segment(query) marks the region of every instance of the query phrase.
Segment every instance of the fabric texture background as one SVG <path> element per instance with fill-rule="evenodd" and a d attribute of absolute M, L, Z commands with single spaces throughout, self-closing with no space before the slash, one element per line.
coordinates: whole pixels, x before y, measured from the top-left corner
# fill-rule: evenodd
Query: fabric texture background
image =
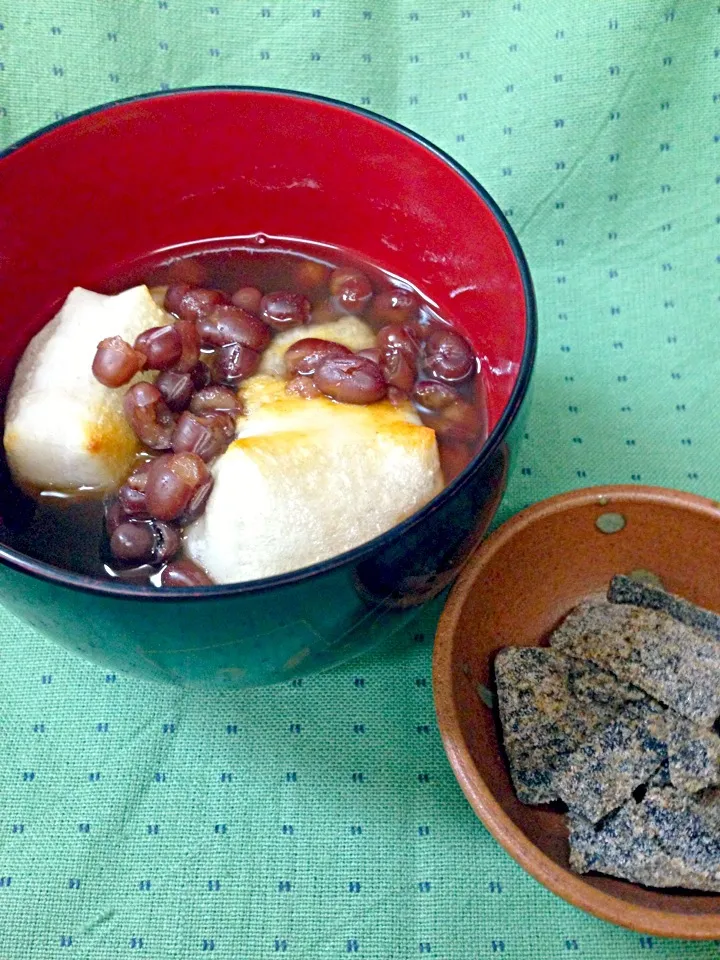
<path fill-rule="evenodd" d="M 266 0 L 0 0 L 0 142 L 3 146 L 77 110 L 141 92 L 207 84 L 248 84 L 284 87 L 335 96 L 394 118 L 432 139 L 469 168 L 501 203 L 525 248 L 536 287 L 541 334 L 532 414 L 499 519 L 536 500 L 570 488 L 610 482 L 658 483 L 720 497 L 716 403 L 720 358 L 720 5 L 706 0 Z M 443 753 L 434 718 L 430 680 L 431 641 L 439 605 L 434 603 L 400 642 L 350 665 L 285 687 L 217 696 L 156 686 L 89 666 L 0 612 L 0 958 L 233 958 L 398 958 L 557 960 L 574 955 L 601 960 L 718 958 L 720 946 L 645 938 L 598 921 L 563 903 L 531 879 L 492 841 L 461 795 Z"/>

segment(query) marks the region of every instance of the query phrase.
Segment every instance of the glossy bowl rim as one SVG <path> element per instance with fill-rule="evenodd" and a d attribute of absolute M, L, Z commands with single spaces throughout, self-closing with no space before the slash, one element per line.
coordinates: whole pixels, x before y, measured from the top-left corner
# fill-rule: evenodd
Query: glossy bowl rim
<path fill-rule="evenodd" d="M 536 880 L 562 899 L 598 918 L 640 933 L 691 940 L 712 940 L 720 937 L 720 913 L 677 914 L 664 909 L 636 905 L 594 888 L 581 876 L 558 864 L 531 841 L 495 798 L 477 767 L 466 744 L 452 691 L 452 671 L 455 633 L 464 603 L 487 565 L 498 551 L 506 547 L 516 534 L 548 515 L 594 504 L 600 505 L 618 498 L 643 503 L 654 503 L 703 514 L 720 526 L 720 504 L 711 498 L 670 488 L 627 484 L 584 488 L 559 494 L 536 503 L 516 514 L 498 528 L 471 556 L 451 591 L 438 623 L 433 651 L 432 680 L 435 707 L 442 743 L 456 779 L 471 807 L 490 833 L 514 860 Z"/>
<path fill-rule="evenodd" d="M 231 92 L 257 94 L 327 104 L 376 122 L 407 137 L 441 160 L 468 184 L 489 209 L 505 235 L 521 277 L 525 304 L 525 339 L 516 382 L 498 421 L 480 450 L 461 473 L 426 505 L 405 520 L 371 540 L 343 553 L 295 571 L 234 584 L 176 588 L 167 592 L 151 586 L 141 586 L 74 573 L 33 558 L 0 543 L 0 561 L 17 570 L 55 584 L 95 594 L 131 600 L 167 601 L 226 597 L 260 592 L 301 582 L 307 579 L 359 561 L 379 548 L 395 540 L 439 508 L 477 474 L 485 466 L 507 434 L 527 394 L 537 352 L 537 311 L 532 279 L 525 255 L 513 230 L 496 202 L 472 174 L 446 152 L 421 135 L 394 120 L 337 99 L 289 89 L 247 85 L 210 85 L 144 93 L 114 100 L 80 111 L 37 130 L 0 151 L 0 178 L 4 159 L 43 136 L 83 118 L 130 103 L 157 100 L 188 95 Z"/>

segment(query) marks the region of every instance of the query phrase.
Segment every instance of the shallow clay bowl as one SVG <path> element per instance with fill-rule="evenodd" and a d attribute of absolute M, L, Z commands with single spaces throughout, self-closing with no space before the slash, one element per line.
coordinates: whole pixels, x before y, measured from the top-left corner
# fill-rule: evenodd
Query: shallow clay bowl
<path fill-rule="evenodd" d="M 455 774 L 471 806 L 495 838 L 536 879 L 569 902 L 601 918 L 644 933 L 701 940 L 720 938 L 720 895 L 675 891 L 665 892 L 599 875 L 578 876 L 569 870 L 567 833 L 563 815 L 547 806 L 526 806 L 516 800 L 500 739 L 496 712 L 492 707 L 494 653 L 506 645 L 540 646 L 567 612 L 589 593 L 605 590 L 612 575 L 643 569 L 657 574 L 668 589 L 712 610 L 720 611 L 720 504 L 691 494 L 651 487 L 616 486 L 577 491 L 555 497 L 525 510 L 496 531 L 472 557 L 452 591 L 439 624 L 434 652 L 433 681 L 436 706 L 444 746 Z"/>

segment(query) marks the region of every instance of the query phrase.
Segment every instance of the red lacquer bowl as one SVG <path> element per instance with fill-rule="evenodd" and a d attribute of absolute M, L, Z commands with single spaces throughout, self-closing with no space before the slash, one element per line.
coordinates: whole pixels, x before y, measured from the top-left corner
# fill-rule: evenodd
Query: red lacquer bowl
<path fill-rule="evenodd" d="M 6 389 L 23 348 L 75 286 L 112 290 L 112 279 L 152 252 L 213 240 L 219 246 L 256 233 L 344 246 L 418 286 L 443 312 L 456 319 L 482 358 L 488 393 L 489 439 L 469 467 L 423 510 L 366 545 L 302 571 L 241 585 L 159 592 L 151 588 L 95 580 L 57 570 L 0 545 L 0 599 L 42 631 L 107 664 L 172 679 L 249 684 L 280 680 L 339 661 L 365 647 L 386 629 L 395 608 L 421 601 L 450 581 L 487 526 L 504 487 L 510 428 L 516 425 L 534 361 L 536 333 L 532 289 L 526 263 L 509 226 L 489 196 L 462 168 L 426 141 L 391 122 L 340 103 L 284 91 L 222 88 L 180 91 L 122 101 L 63 121 L 21 142 L 0 157 L 0 296 L 5 307 L 0 315 L 0 390 Z"/>

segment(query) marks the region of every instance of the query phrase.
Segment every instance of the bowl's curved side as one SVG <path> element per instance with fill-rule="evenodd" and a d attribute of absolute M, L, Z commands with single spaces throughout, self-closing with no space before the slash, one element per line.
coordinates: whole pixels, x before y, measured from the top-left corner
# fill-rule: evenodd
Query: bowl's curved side
<path fill-rule="evenodd" d="M 568 511 L 591 508 L 597 512 L 636 505 L 651 509 L 659 507 L 691 513 L 715 526 L 720 540 L 720 511 L 716 503 L 692 494 L 652 487 L 614 486 L 581 490 L 553 497 L 518 514 L 496 531 L 476 552 L 465 567 L 452 590 L 438 625 L 433 656 L 433 689 L 438 722 L 444 748 L 459 784 L 474 811 L 497 841 L 533 877 L 568 902 L 604 920 L 641 932 L 659 936 L 703 940 L 720 937 L 720 898 L 704 898 L 715 910 L 703 910 L 703 897 L 696 898 L 698 907 L 682 913 L 651 905 L 653 900 L 661 896 L 648 890 L 643 903 L 629 901 L 600 889 L 549 856 L 534 843 L 508 813 L 488 785 L 470 748 L 457 697 L 457 681 L 469 668 L 459 653 L 458 634 L 470 627 L 466 620 L 468 599 L 473 593 L 476 602 L 482 594 L 484 576 L 494 577 L 493 566 L 517 538 L 545 520 Z"/>

